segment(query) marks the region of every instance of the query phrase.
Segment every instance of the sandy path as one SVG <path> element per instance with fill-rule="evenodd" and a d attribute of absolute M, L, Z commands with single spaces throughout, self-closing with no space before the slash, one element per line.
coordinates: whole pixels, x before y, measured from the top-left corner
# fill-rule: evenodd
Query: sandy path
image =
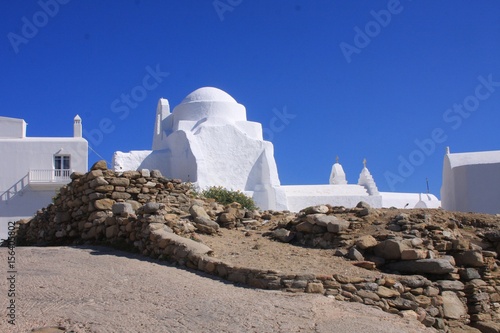
<path fill-rule="evenodd" d="M 71 247 L 54 247 L 50 248 L 18 247 L 16 251 L 17 270 L 16 289 L 16 327 L 7 323 L 7 279 L 2 276 L 0 284 L 1 313 L 0 332 L 26 332 L 35 327 L 60 325 L 78 332 L 286 332 L 375 332 L 386 333 L 415 332 L 435 332 L 430 329 L 425 329 L 420 323 L 384 313 L 380 310 L 352 303 L 338 302 L 325 296 L 305 294 L 291 294 L 278 291 L 265 291 L 238 287 L 193 271 L 182 269 L 134 255 L 102 247 L 75 248 Z M 0 248 L 0 265 L 3 276 L 7 276 L 7 248 Z"/>

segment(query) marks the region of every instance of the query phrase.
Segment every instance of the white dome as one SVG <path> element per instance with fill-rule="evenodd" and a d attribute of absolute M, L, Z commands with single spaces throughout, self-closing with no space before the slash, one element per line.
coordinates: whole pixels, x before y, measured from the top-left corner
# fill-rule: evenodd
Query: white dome
<path fill-rule="evenodd" d="M 184 98 L 181 104 L 196 102 L 206 101 L 211 102 L 220 102 L 237 103 L 236 100 L 227 93 L 220 89 L 212 87 L 202 87 L 192 92 Z"/>

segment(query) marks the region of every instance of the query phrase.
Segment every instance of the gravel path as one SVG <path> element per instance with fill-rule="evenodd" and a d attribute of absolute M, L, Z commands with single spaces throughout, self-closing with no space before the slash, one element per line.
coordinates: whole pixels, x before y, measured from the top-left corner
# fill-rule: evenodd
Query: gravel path
<path fill-rule="evenodd" d="M 194 271 L 173 267 L 164 263 L 103 247 L 53 247 L 49 248 L 17 247 L 16 252 L 16 327 L 8 324 L 6 315 L 8 280 L 4 277 L 0 278 L 1 311 L 0 332 L 28 332 L 33 328 L 58 325 L 75 332 L 276 332 L 369 332 L 391 333 L 412 332 L 436 332 L 424 327 L 419 323 L 384 313 L 380 310 L 355 303 L 338 302 L 325 296 L 306 294 L 293 294 L 276 291 L 265 291 L 239 287 Z M 7 248 L 0 248 L 0 259 L 3 275 L 7 277 Z"/>

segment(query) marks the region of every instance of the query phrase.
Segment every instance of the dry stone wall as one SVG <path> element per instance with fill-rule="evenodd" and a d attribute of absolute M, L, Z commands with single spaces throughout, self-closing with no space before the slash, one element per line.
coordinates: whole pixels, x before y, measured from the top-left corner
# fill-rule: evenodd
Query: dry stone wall
<path fill-rule="evenodd" d="M 38 212 L 32 219 L 18 222 L 18 239 L 25 244 L 46 245 L 107 243 L 151 257 L 169 260 L 235 282 L 259 288 L 323 294 L 340 300 L 358 302 L 406 317 L 414 317 L 424 324 L 444 332 L 466 328 L 473 330 L 468 324 L 474 325 L 484 332 L 497 332 L 500 315 L 500 280 L 497 275 L 496 259 L 500 236 L 500 232 L 488 229 L 483 236 L 484 248 L 461 237 L 458 227 L 443 227 L 429 220 L 429 216 L 397 215 L 385 228 L 388 232 L 361 235 L 362 223 L 376 225 L 377 211 L 364 204 L 352 210 L 341 207 L 322 206 L 310 207 L 297 214 L 285 213 L 286 218 L 269 236 L 285 242 L 295 242 L 301 245 L 338 249 L 337 254 L 353 260 L 353 264 L 370 269 L 384 269 L 392 272 L 418 274 L 396 277 L 382 273 L 375 278 L 363 278 L 354 276 L 305 274 L 299 275 L 284 274 L 278 271 L 236 266 L 211 256 L 212 250 L 197 240 L 196 233 L 214 234 L 222 228 L 246 227 L 253 228 L 272 218 L 276 212 L 252 212 L 244 210 L 236 203 L 225 207 L 217 203 L 195 198 L 190 185 L 177 180 L 164 178 L 158 171 L 141 170 L 118 173 L 107 169 L 105 162 L 97 162 L 87 174 L 74 173 L 70 184 L 62 188 L 52 204 Z M 352 218 L 345 218 L 348 212 Z"/>

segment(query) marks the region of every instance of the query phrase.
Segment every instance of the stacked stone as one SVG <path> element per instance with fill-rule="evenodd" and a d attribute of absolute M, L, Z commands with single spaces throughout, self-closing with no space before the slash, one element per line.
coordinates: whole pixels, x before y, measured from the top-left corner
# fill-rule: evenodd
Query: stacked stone
<path fill-rule="evenodd" d="M 113 215 L 112 207 L 116 203 L 127 203 L 131 205 L 133 212 L 146 203 L 155 202 L 164 203 L 164 215 L 160 214 L 158 218 L 161 223 L 173 223 L 182 215 L 189 216 L 188 211 L 191 204 L 190 194 L 191 186 L 178 180 L 164 178 L 159 171 L 153 170 L 129 171 L 121 173 L 116 173 L 106 168 L 106 162 L 102 161 L 95 164 L 87 174 L 72 173 L 72 183 L 61 188 L 59 194 L 54 200 L 54 204 L 40 211 L 30 222 L 30 228 L 26 230 L 26 240 L 31 243 L 56 242 L 60 241 L 66 243 L 72 239 L 93 240 L 105 240 L 119 236 L 123 238 L 125 233 L 136 231 L 136 223 L 145 222 L 130 212 L 125 216 L 118 217 Z M 132 239 L 139 238 L 136 232 L 128 236 Z M 150 222 L 149 216 L 145 215 L 140 217 Z M 185 229 L 183 225 L 178 227 L 181 229 Z"/>

